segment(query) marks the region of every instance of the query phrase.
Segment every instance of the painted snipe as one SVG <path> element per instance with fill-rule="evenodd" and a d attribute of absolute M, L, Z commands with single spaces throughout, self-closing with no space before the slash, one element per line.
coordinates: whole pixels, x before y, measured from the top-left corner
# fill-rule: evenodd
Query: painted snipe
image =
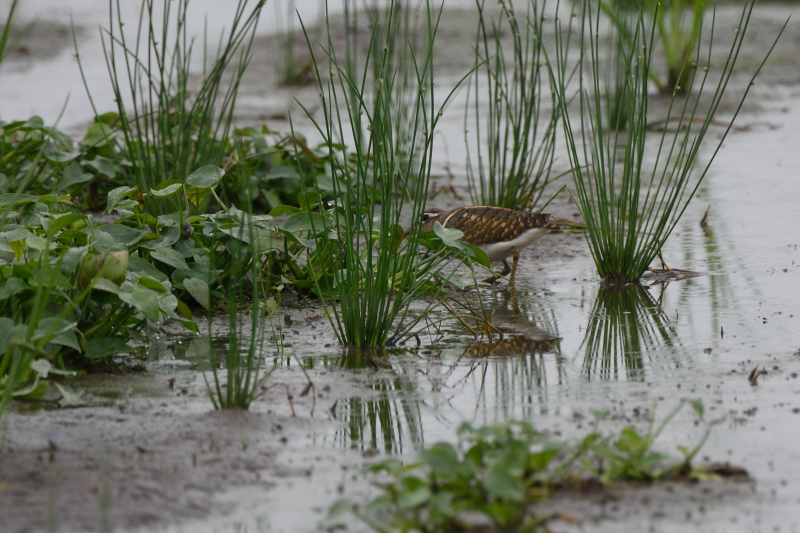
<path fill-rule="evenodd" d="M 509 285 L 515 285 L 515 275 L 519 259 L 519 251 L 558 227 L 549 221 L 550 215 L 490 206 L 468 206 L 445 211 L 435 208 L 427 208 L 423 216 L 421 232 L 432 230 L 437 220 L 444 228 L 455 228 L 463 232 L 461 241 L 481 248 L 485 251 L 491 262 L 503 261 L 504 269 L 500 276 L 506 276 L 510 271 Z M 509 267 L 507 261 L 508 257 L 513 257 L 513 266 Z"/>

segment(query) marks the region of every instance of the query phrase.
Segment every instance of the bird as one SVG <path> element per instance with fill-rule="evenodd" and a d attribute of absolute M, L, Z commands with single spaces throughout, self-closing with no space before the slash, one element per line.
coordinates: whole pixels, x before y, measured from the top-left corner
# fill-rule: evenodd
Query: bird
<path fill-rule="evenodd" d="M 509 285 L 515 285 L 515 275 L 519 259 L 519 250 L 530 245 L 537 240 L 557 228 L 556 224 L 550 221 L 550 215 L 493 206 L 469 206 L 448 210 L 433 208 L 426 208 L 422 216 L 421 233 L 433 230 L 436 221 L 446 228 L 454 228 L 462 231 L 461 241 L 481 248 L 487 255 L 491 262 L 502 261 L 505 268 L 498 277 L 503 277 L 510 272 Z M 509 267 L 507 259 L 513 256 L 513 266 Z"/>

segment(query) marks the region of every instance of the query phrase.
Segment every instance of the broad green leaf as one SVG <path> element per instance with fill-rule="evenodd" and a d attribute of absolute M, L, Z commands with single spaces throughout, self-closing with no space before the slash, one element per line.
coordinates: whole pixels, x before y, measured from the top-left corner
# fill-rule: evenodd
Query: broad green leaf
<path fill-rule="evenodd" d="M 111 211 L 116 208 L 117 204 L 125 197 L 131 197 L 131 194 L 138 190 L 137 187 L 132 187 L 122 186 L 114 189 L 108 193 L 107 198 L 107 211 Z"/>
<path fill-rule="evenodd" d="M 155 279 L 150 278 L 146 276 L 142 276 L 137 279 L 137 283 L 148 288 L 156 291 L 160 293 L 169 293 L 169 290 L 166 285 L 169 282 L 161 282 Z"/>
<path fill-rule="evenodd" d="M 184 258 L 180 253 L 171 248 L 162 248 L 149 252 L 152 258 L 178 269 L 188 269 L 189 267 Z"/>
<path fill-rule="evenodd" d="M 304 211 L 296 213 L 288 218 L 281 227 L 282 230 L 292 233 L 297 233 L 305 231 L 314 231 L 318 233 L 325 230 L 325 221 L 324 216 L 318 213 Z"/>
<path fill-rule="evenodd" d="M 158 323 L 161 317 L 161 313 L 158 302 L 159 293 L 144 286 L 127 281 L 122 284 L 119 298 L 141 312 L 145 318 L 154 323 Z"/>
<path fill-rule="evenodd" d="M 128 265 L 128 271 L 142 276 L 146 276 L 163 283 L 169 280 L 168 276 L 159 270 L 149 262 L 135 255 L 129 256 Z"/>
<path fill-rule="evenodd" d="M 100 277 L 96 277 L 91 280 L 90 287 L 93 289 L 113 294 L 118 295 L 120 291 L 120 287 L 113 282 L 107 279 Z"/>
<path fill-rule="evenodd" d="M 482 482 L 484 488 L 491 497 L 504 499 L 520 502 L 524 500 L 525 492 L 525 488 L 520 479 L 514 477 L 501 468 L 490 468 Z"/>
<path fill-rule="evenodd" d="M 270 170 L 266 175 L 266 180 L 283 179 L 288 179 L 299 180 L 300 176 L 294 166 L 284 165 L 277 165 Z"/>
<path fill-rule="evenodd" d="M 289 205 L 278 205 L 272 209 L 269 213 L 270 216 L 275 217 L 288 213 L 293 214 L 300 212 L 302 210 L 298 207 Z"/>
<path fill-rule="evenodd" d="M 98 359 L 105 359 L 111 356 L 123 353 L 131 353 L 133 350 L 129 345 L 117 337 L 100 337 L 89 339 L 86 344 L 85 356 L 89 359 L 97 360 Z"/>
<path fill-rule="evenodd" d="M 30 363 L 30 368 L 40 376 L 41 378 L 46 379 L 49 375 L 52 368 L 52 364 L 46 359 L 41 358 L 35 360 Z"/>
<path fill-rule="evenodd" d="M 186 188 L 186 192 L 187 198 L 191 204 L 195 206 L 199 206 L 207 197 L 211 195 L 212 188 L 203 188 L 191 186 Z"/>
<path fill-rule="evenodd" d="M 226 172 L 224 170 L 214 165 L 206 165 L 195 171 L 186 179 L 186 184 L 192 186 L 200 188 L 209 188 L 217 185 Z"/>
<path fill-rule="evenodd" d="M 122 248 L 126 248 L 135 244 L 143 239 L 149 232 L 142 231 L 120 224 L 105 224 L 97 227 L 97 231 L 105 233 L 113 238 L 114 242 Z"/>
<path fill-rule="evenodd" d="M 150 192 L 151 196 L 158 198 L 165 198 L 174 195 L 183 188 L 183 184 L 179 182 L 175 182 L 162 187 L 160 186 L 164 184 L 159 184 L 160 189 L 151 189 Z"/>
<path fill-rule="evenodd" d="M 210 307 L 210 293 L 209 288 L 205 281 L 198 278 L 189 278 L 184 280 L 183 284 L 186 289 L 199 304 L 208 310 Z"/>
<path fill-rule="evenodd" d="M 83 172 L 81 165 L 77 163 L 72 163 L 65 168 L 62 174 L 61 178 L 58 182 L 58 189 L 61 190 L 65 189 L 73 185 L 86 182 L 92 179 L 93 175 L 90 173 Z"/>
<path fill-rule="evenodd" d="M 397 497 L 397 504 L 399 509 L 403 510 L 416 508 L 424 504 L 429 501 L 432 495 L 430 488 L 426 482 L 413 476 L 402 477 L 402 487 Z"/>
<path fill-rule="evenodd" d="M 51 162 L 63 164 L 71 161 L 77 158 L 81 153 L 77 151 L 65 151 L 58 149 L 53 143 L 49 142 L 44 145 L 43 152 L 45 157 Z"/>
<path fill-rule="evenodd" d="M 424 451 L 422 455 L 423 459 L 430 467 L 434 474 L 447 476 L 454 478 L 459 475 L 459 461 L 458 456 L 453 446 L 448 443 L 441 442 L 435 444 L 429 449 Z"/>
<path fill-rule="evenodd" d="M 90 148 L 100 147 L 106 145 L 110 140 L 114 138 L 114 132 L 105 124 L 101 122 L 95 122 L 89 129 L 81 143 L 82 144 Z"/>
<path fill-rule="evenodd" d="M 76 327 L 76 323 L 59 318 L 44 318 L 39 321 L 38 326 L 33 338 L 36 340 L 44 339 L 46 343 L 67 346 L 78 352 L 82 351 L 75 334 Z"/>
<path fill-rule="evenodd" d="M 118 165 L 112 160 L 101 156 L 97 156 L 93 160 L 86 162 L 87 165 L 92 167 L 100 174 L 104 175 L 110 179 L 114 179 L 117 175 L 119 171 Z"/>
<path fill-rule="evenodd" d="M 36 286 L 46 288 L 58 288 L 67 291 L 73 289 L 73 284 L 55 267 L 47 264 L 43 264 L 33 270 L 30 286 Z"/>
<path fill-rule="evenodd" d="M 11 205 L 21 205 L 38 201 L 41 197 L 33 195 L 14 193 L 2 193 L 0 196 L 0 206 Z"/>
<path fill-rule="evenodd" d="M 84 215 L 72 213 L 74 214 L 56 215 L 52 215 L 53 219 L 47 230 L 47 236 L 52 238 L 57 233 L 68 226 L 85 219 Z"/>

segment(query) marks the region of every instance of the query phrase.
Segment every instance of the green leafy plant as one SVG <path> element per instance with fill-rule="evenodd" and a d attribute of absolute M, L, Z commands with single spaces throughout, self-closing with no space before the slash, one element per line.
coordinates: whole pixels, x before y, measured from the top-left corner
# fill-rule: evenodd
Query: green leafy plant
<path fill-rule="evenodd" d="M 711 43 L 706 57 L 700 56 L 700 46 L 694 46 L 695 54 L 687 68 L 697 69 L 686 89 L 693 97 L 678 101 L 673 91 L 668 114 L 675 129 L 666 128 L 660 133 L 649 133 L 648 128 L 649 76 L 655 44 L 655 23 L 648 24 L 645 5 L 640 2 L 629 46 L 619 46 L 620 60 L 625 74 L 618 89 L 618 102 L 624 102 L 626 111 L 615 115 L 615 123 L 606 123 L 604 116 L 606 97 L 600 42 L 600 7 L 596 12 L 588 0 L 582 4 L 580 32 L 582 53 L 579 62 L 579 113 L 570 112 L 568 105 L 568 71 L 565 38 L 557 24 L 557 87 L 568 151 L 572 168 L 576 202 L 587 227 L 590 248 L 599 276 L 622 283 L 639 279 L 659 252 L 693 197 L 739 112 L 750 87 L 772 49 L 758 66 L 717 146 L 704 165 L 696 169 L 702 143 L 728 87 L 743 41 L 754 4 L 751 0 L 745 4 L 731 47 L 708 106 L 701 110 L 700 105 L 711 68 Z M 714 23 L 709 33 L 710 44 L 714 39 Z M 702 27 L 694 35 L 698 40 Z M 580 124 L 580 134 L 574 131 Z"/>
<path fill-rule="evenodd" d="M 699 401 L 682 400 L 658 425 L 653 418 L 645 434 L 629 427 L 616 434 L 604 435 L 598 429 L 602 414 L 598 418 L 592 431 L 576 444 L 555 440 L 526 422 L 507 422 L 479 428 L 464 424 L 459 428 L 457 445 L 439 442 L 424 451 L 419 462 L 404 464 L 397 459 L 389 459 L 371 467 L 382 493 L 365 506 L 355 506 L 348 500 L 339 501 L 330 509 L 326 527 L 335 525 L 344 512 L 352 511 L 375 531 L 421 531 L 425 532 L 470 530 L 476 519 L 467 512 L 485 515 L 498 530 L 533 531 L 546 520 L 531 513 L 530 505 L 548 498 L 553 492 L 601 484 L 652 482 L 668 479 L 691 479 L 708 476 L 709 471 L 701 467 L 692 467 L 691 462 L 702 447 L 716 422 L 709 423 L 699 442 L 693 447 L 679 446 L 683 459 L 677 462 L 668 460 L 666 455 L 653 450 L 655 441 L 684 405 L 689 404 L 701 419 L 705 411 Z"/>
<path fill-rule="evenodd" d="M 479 17 L 473 81 L 474 92 L 472 108 L 468 105 L 465 120 L 465 142 L 467 146 L 467 175 L 472 202 L 477 205 L 494 205 L 514 209 L 530 210 L 537 204 L 550 178 L 560 115 L 556 94 L 551 91 L 542 36 L 544 3 L 526 2 L 527 10 L 524 16 L 518 15 L 511 0 L 499 1 L 500 13 L 496 18 L 490 18 L 485 9 L 485 0 L 479 0 L 478 5 Z M 473 123 L 476 134 L 473 140 L 468 136 Z M 543 106 L 543 97 L 549 98 L 549 105 Z M 471 153 L 477 154 L 477 161 L 472 160 Z M 475 123 L 469 121 L 470 113 Z M 511 43 L 505 42 L 506 35 Z M 512 56 L 507 57 L 510 48 Z"/>
<path fill-rule="evenodd" d="M 404 90 L 401 96 L 409 98 L 408 105 L 415 126 L 399 150 L 394 128 L 397 108 L 395 82 L 401 75 L 395 62 L 386 61 L 386 55 L 394 48 L 392 31 L 387 31 L 379 42 L 374 28 L 362 70 L 358 73 L 349 54 L 346 61 L 339 61 L 328 26 L 325 53 L 328 81 L 324 82 L 319 68 L 323 63 L 309 44 L 324 115 L 324 122 L 314 122 L 330 153 L 342 149 L 342 158 L 330 158 L 333 194 L 328 194 L 320 184 L 304 194 L 300 202 L 303 212 L 295 213 L 282 228 L 305 229 L 314 240 L 315 249 L 308 254 L 308 266 L 319 294 L 323 295 L 329 318 L 341 343 L 359 347 L 376 347 L 394 344 L 410 335 L 424 313 L 409 309 L 411 302 L 423 295 L 438 292 L 432 280 L 434 276 L 448 277 L 442 271 L 443 264 L 451 260 L 454 249 L 463 257 L 477 252 L 457 241 L 461 234 L 437 227 L 438 245 L 431 244 L 436 251 L 425 258 L 419 258 L 421 236 L 418 228 L 410 232 L 407 240 L 400 221 L 404 198 L 411 198 L 412 220 L 421 220 L 429 180 L 434 130 L 444 107 L 436 108 L 434 97 L 433 42 L 439 22 L 428 2 L 423 20 L 425 37 L 421 56 L 414 55 L 414 91 Z M 353 138 L 354 152 L 341 148 L 338 139 Z M 374 62 L 374 79 L 367 76 L 367 67 Z M 414 158 L 402 157 L 401 152 L 420 154 Z M 394 13 L 394 4 L 390 3 L 388 11 Z M 395 26 L 390 22 L 384 27 L 389 30 Z"/>

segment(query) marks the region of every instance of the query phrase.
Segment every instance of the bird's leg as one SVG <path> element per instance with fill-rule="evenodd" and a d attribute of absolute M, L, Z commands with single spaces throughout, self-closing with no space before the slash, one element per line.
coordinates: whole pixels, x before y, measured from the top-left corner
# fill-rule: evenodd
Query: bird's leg
<path fill-rule="evenodd" d="M 512 271 L 512 268 L 510 267 L 505 259 L 503 259 L 503 263 L 504 267 L 503 271 L 499 274 L 500 277 L 504 277 L 509 274 L 508 273 Z"/>
<path fill-rule="evenodd" d="M 512 248 L 513 260 L 511 270 L 511 274 L 509 282 L 510 287 L 515 285 L 515 275 L 519 259 L 519 252 L 516 248 Z M 506 267 L 508 266 L 506 262 Z"/>
<path fill-rule="evenodd" d="M 505 259 L 503 259 L 503 263 L 504 267 L 502 272 L 498 274 L 495 274 L 482 280 L 483 283 L 493 283 L 502 277 L 506 276 L 512 270 Z"/>
<path fill-rule="evenodd" d="M 669 271 L 673 270 L 664 262 L 661 252 L 657 252 L 659 253 L 657 255 L 662 265 L 662 269 L 665 271 Z"/>

